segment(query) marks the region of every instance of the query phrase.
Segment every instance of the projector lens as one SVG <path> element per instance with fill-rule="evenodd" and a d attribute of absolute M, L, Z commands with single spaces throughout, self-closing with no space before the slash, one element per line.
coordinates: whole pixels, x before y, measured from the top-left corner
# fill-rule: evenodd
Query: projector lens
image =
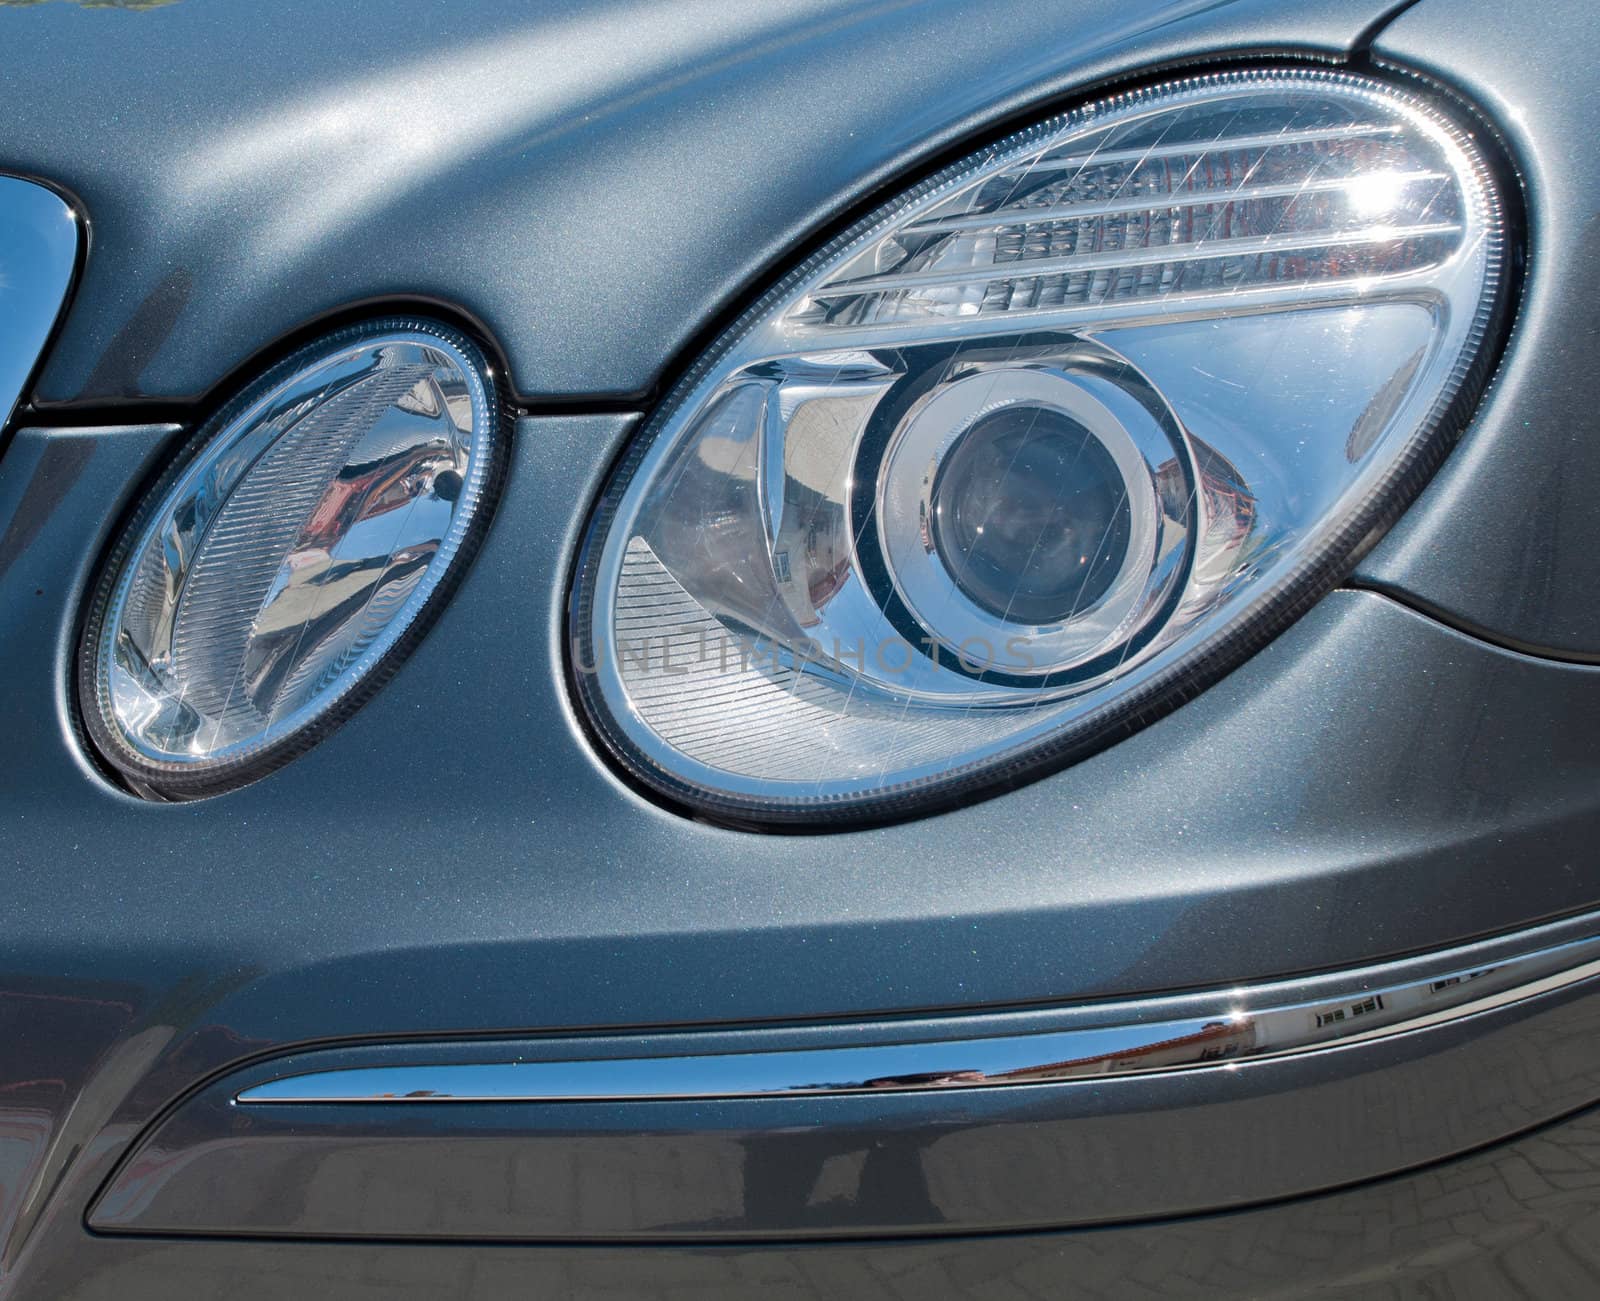
<path fill-rule="evenodd" d="M 932 493 L 932 534 L 940 558 L 962 591 L 983 609 L 1004 620 L 1035 625 L 1065 621 L 1103 598 L 1127 553 L 1131 528 L 1127 489 L 1114 459 L 1086 428 L 1059 412 L 1037 405 L 1015 405 L 984 416 L 963 433 L 937 471 Z"/>

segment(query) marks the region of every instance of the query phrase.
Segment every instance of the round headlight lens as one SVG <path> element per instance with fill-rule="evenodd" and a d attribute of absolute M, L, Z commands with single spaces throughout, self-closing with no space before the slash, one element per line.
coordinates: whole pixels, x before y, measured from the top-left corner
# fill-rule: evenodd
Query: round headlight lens
<path fill-rule="evenodd" d="M 715 343 L 641 434 L 606 491 L 581 554 L 572 610 L 576 691 L 602 740 L 634 775 L 677 800 L 723 817 L 777 822 L 892 816 L 1081 756 L 1188 696 L 1262 642 L 1338 578 L 1419 487 L 1476 396 L 1505 299 L 1504 220 L 1480 142 L 1433 100 L 1361 75 L 1286 68 L 1207 76 L 1119 96 L 1035 126 L 966 159 L 881 208 L 800 267 Z"/>
<path fill-rule="evenodd" d="M 986 414 L 964 431 L 935 471 L 930 503 L 931 526 L 938 557 L 958 587 L 979 606 L 997 617 L 1025 624 L 1058 624 L 1099 603 L 1128 555 L 1130 529 L 1129 490 L 1113 457 L 1091 432 L 1063 413 L 1044 406 L 1020 403 Z"/>
<path fill-rule="evenodd" d="M 309 745 L 366 697 L 420 632 L 484 523 L 502 446 L 498 400 L 480 350 L 455 330 L 424 321 L 395 319 L 347 330 L 310 346 L 273 370 L 221 413 L 147 501 L 112 553 L 92 604 L 79 660 L 80 695 L 88 731 L 104 757 L 142 793 L 176 799 L 212 794 L 253 779 Z"/>

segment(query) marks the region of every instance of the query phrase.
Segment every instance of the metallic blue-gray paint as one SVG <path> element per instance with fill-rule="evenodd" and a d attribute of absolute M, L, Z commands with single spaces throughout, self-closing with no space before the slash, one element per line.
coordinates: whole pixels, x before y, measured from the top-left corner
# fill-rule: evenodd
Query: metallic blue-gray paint
<path fill-rule="evenodd" d="M 96 236 L 74 312 L 36 388 L 41 404 L 195 398 L 260 350 L 319 315 L 380 297 L 439 298 L 479 320 L 505 346 L 516 390 L 532 398 L 647 394 L 713 315 L 740 301 L 803 241 L 872 190 L 969 135 L 1103 78 L 1174 60 L 1276 49 L 1335 55 L 1384 10 L 1384 0 L 1339 0 L 1310 9 L 1276 0 L 936 0 L 754 0 L 597 0 L 584 4 L 491 0 L 445 9 L 422 0 L 181 0 L 133 14 L 56 4 L 0 9 L 0 100 L 49 108 L 10 117 L 0 141 L 0 170 L 43 171 L 82 197 Z"/>
<path fill-rule="evenodd" d="M 1512 1168 L 1556 1143 L 1592 1145 L 1592 1115 L 1513 1147 L 1267 1211 L 1135 1228 L 907 1245 L 819 1244 L 796 1250 L 161 1242 L 91 1236 L 82 1216 L 124 1151 L 171 1104 L 222 1071 L 293 1047 L 406 1037 L 752 1024 L 1086 1000 L 1362 964 L 1595 906 L 1600 815 L 1600 670 L 1498 649 L 1373 593 L 1338 592 L 1220 685 L 1123 744 L 1026 788 L 923 822 L 840 835 L 760 837 L 695 823 L 649 803 L 599 761 L 571 711 L 559 656 L 565 580 L 587 505 L 637 418 L 624 413 L 522 420 L 507 494 L 483 552 L 434 631 L 374 702 L 317 750 L 266 781 L 218 800 L 167 809 L 126 797 L 93 768 L 73 733 L 68 671 L 83 590 L 115 519 L 177 437 L 163 420 L 288 335 L 376 298 L 438 299 L 492 333 L 524 398 L 594 401 L 654 392 L 703 333 L 830 220 L 958 142 L 1150 65 L 1284 50 L 1338 59 L 1386 14 L 1382 0 L 1304 7 L 1277 0 L 777 6 L 475 4 L 181 1 L 139 13 L 53 4 L 0 9 L 0 97 L 29 108 L 0 129 L 0 170 L 46 175 L 80 197 L 91 217 L 84 280 L 32 398 L 36 425 L 134 398 L 121 428 L 17 433 L 0 460 L 0 829 L 0 1294 L 39 1296 L 503 1295 L 512 1288 L 780 1287 L 870 1293 L 888 1269 L 914 1270 L 928 1293 L 982 1293 L 998 1276 L 1098 1290 L 1161 1269 L 1229 1296 L 1313 1281 L 1354 1288 L 1347 1259 L 1435 1289 L 1462 1283 L 1458 1268 L 1530 1269 L 1600 1215 L 1594 1188 L 1543 1201 Z M 1502 501 L 1467 541 L 1423 512 L 1369 561 L 1368 580 L 1511 641 L 1593 650 L 1582 612 L 1582 494 L 1562 493 L 1559 531 L 1527 538 L 1528 484 L 1556 458 L 1578 488 L 1593 418 L 1570 302 L 1541 297 L 1549 227 L 1535 227 L 1527 311 L 1483 418 L 1431 494 L 1442 510 L 1471 501 L 1464 465 L 1499 466 Z M 1377 46 L 1460 85 L 1503 120 L 1518 158 L 1581 158 L 1593 14 L 1562 4 L 1503 51 L 1503 11 L 1484 0 L 1420 0 Z M 1399 1216 L 1503 1172 L 1510 1199 L 1486 1211 L 1529 1237 L 1459 1234 L 1461 1266 L 1423 1258 Z M 1398 1073 L 1304 1081 L 1394 1135 L 1409 1124 Z M 1533 1105 L 1489 1111 L 1467 1141 L 1489 1141 L 1552 1115 L 1548 1076 L 1498 1074 Z M 1529 171 L 1531 204 L 1565 192 L 1593 217 L 1594 184 L 1560 192 L 1552 161 Z M 1374 1148 L 1349 1147 L 1340 1179 L 1393 1173 Z M 1186 1132 L 1178 1107 L 1150 1158 L 1157 1177 Z M 1305 1241 L 1292 1276 L 1251 1242 Z M 1308 1094 L 1286 1088 L 1266 1104 L 1286 1131 Z M 1557 1059 L 1584 1036 L 1564 1019 L 1544 1042 Z M 1600 1095 L 1579 1068 L 1563 1106 Z M 1496 540 L 1529 579 L 1502 583 Z M 1474 581 L 1443 588 L 1456 547 Z"/>
<path fill-rule="evenodd" d="M 1591 29 L 1595 11 L 1582 0 L 1541 2 L 1534 46 L 1510 40 L 1484 7 L 1473 2 L 1458 16 L 1448 4 L 1426 3 L 1403 15 L 1381 34 L 1374 53 L 1449 81 L 1481 104 L 1504 136 L 1524 188 L 1529 225 L 1527 285 L 1501 370 L 1473 427 L 1413 510 L 1360 567 L 1362 580 L 1396 591 L 1455 624 L 1508 645 L 1589 662 L 1600 661 L 1600 576 L 1588 541 L 1600 512 L 1593 486 L 1600 478 L 1600 440 L 1595 437 L 1596 412 L 1600 410 L 1600 311 L 1600 262 L 1592 254 L 1600 224 L 1592 155 L 1600 130 L 1600 110 L 1587 68 L 1569 65 L 1560 37 Z"/>

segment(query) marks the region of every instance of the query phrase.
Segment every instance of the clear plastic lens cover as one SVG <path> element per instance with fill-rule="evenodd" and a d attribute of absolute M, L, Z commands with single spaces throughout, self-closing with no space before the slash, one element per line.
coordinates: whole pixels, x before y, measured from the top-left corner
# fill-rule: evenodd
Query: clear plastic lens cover
<path fill-rule="evenodd" d="M 580 560 L 573 610 L 573 668 L 579 694 L 602 737 L 635 775 L 678 799 L 725 816 L 770 820 L 882 816 L 1088 751 L 1223 670 L 1329 583 L 1418 487 L 1469 402 L 1501 294 L 1504 230 L 1488 170 L 1471 135 L 1411 92 L 1340 73 L 1289 70 L 1206 77 L 1107 100 L 1011 137 L 924 183 L 835 241 L 755 306 L 686 378 L 625 459 L 601 502 Z"/>
<path fill-rule="evenodd" d="M 498 403 L 479 350 L 455 331 L 423 321 L 397 320 L 346 330 L 290 358 L 225 410 L 154 493 L 114 550 L 91 610 L 80 660 L 80 691 L 88 730 L 104 755 L 142 791 L 171 799 L 210 794 L 253 778 L 310 743 L 324 725 L 365 697 L 404 642 L 421 631 L 423 616 L 477 536 L 499 453 Z"/>

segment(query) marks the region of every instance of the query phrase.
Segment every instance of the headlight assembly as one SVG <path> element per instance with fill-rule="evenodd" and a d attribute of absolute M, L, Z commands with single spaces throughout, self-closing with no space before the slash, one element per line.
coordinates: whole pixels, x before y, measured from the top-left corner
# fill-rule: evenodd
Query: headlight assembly
<path fill-rule="evenodd" d="M 421 631 L 485 524 L 503 443 L 499 403 L 480 351 L 459 333 L 421 320 L 393 320 L 343 331 L 290 357 L 225 409 L 197 439 L 197 450 L 158 486 L 114 549 L 90 608 L 79 660 L 79 695 L 87 731 L 104 757 L 143 793 L 171 800 L 213 794 L 253 779 L 307 747 L 371 693 Z"/>
<path fill-rule="evenodd" d="M 1020 133 L 965 160 L 881 208 L 790 275 L 710 349 L 630 450 L 604 495 L 581 553 L 572 610 L 574 680 L 594 727 L 633 775 L 685 804 L 724 817 L 775 822 L 886 817 L 1062 762 L 1124 733 L 1236 662 L 1328 587 L 1411 496 L 1455 433 L 1478 386 L 1502 298 L 1505 231 L 1489 171 L 1472 135 L 1419 97 L 1373 80 L 1324 71 L 1282 70 L 1203 77 L 1109 99 Z"/>

